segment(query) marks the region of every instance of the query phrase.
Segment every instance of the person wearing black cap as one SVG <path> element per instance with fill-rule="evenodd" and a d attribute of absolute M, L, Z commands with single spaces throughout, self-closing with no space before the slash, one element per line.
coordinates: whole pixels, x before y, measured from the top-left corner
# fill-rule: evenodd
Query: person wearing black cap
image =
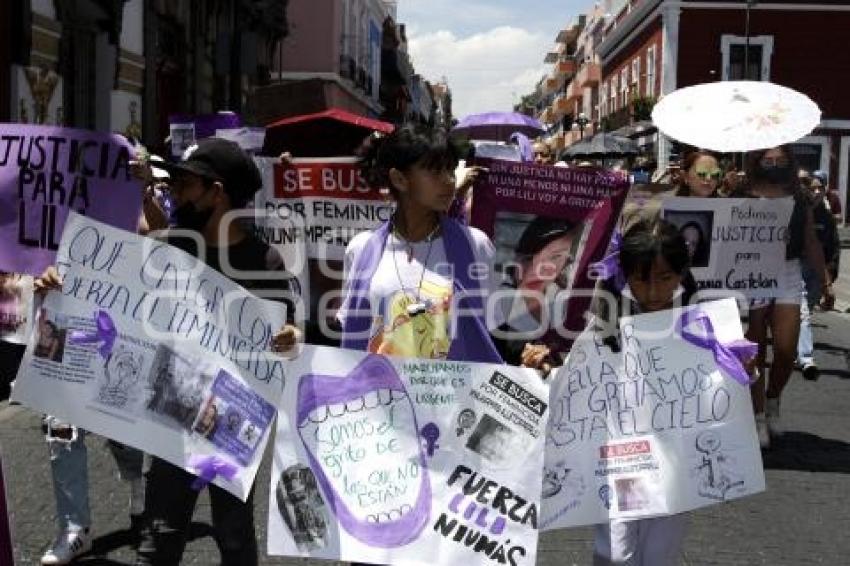
<path fill-rule="evenodd" d="M 170 243 L 202 259 L 208 265 L 260 296 L 278 297 L 287 290 L 286 280 L 252 279 L 257 271 L 282 271 L 284 266 L 279 254 L 247 231 L 238 222 L 228 221 L 228 212 L 245 206 L 262 186 L 261 175 L 250 157 L 233 142 L 216 138 L 206 138 L 188 149 L 182 163 L 162 165 L 172 176 L 171 190 L 175 207 L 173 218 L 177 228 L 199 233 L 206 249 L 199 250 L 196 238 L 179 237 L 179 230 L 166 237 Z M 196 476 L 154 456 L 147 474 L 146 523 L 137 552 L 137 564 L 162 566 L 180 564 L 199 491 L 191 488 Z M 223 565 L 251 566 L 258 563 L 257 546 L 253 514 L 253 490 L 245 503 L 223 489 L 210 484 L 209 489 L 213 526 Z M 298 339 L 296 329 L 289 324 L 275 337 L 274 350 L 285 351 L 293 347 Z M 287 309 L 291 320 L 292 308 Z"/>

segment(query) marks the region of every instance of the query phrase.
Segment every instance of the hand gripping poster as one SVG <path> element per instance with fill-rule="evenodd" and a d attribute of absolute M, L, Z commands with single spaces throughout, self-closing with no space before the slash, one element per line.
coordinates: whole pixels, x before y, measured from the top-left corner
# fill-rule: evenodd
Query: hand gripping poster
<path fill-rule="evenodd" d="M 716 297 L 733 296 L 745 299 L 766 299 L 780 297 L 799 292 L 801 279 L 799 250 L 802 245 L 802 232 L 795 236 L 790 229 L 794 207 L 793 197 L 770 199 L 722 199 L 667 197 L 662 204 L 663 217 L 678 227 L 686 242 L 691 261 L 691 269 L 702 296 Z M 792 238 L 800 240 L 793 243 Z"/>
<path fill-rule="evenodd" d="M 755 494 L 766 488 L 751 404 L 747 375 L 736 359 L 736 351 L 752 352 L 753 344 L 743 341 L 738 309 L 733 298 L 687 307 L 621 319 L 619 338 L 604 340 L 591 328 L 577 340 L 565 364 L 559 371 L 551 387 L 551 416 L 547 433 L 542 498 L 541 529 L 548 530 L 600 523 L 613 519 L 631 519 L 674 514 Z"/>
<path fill-rule="evenodd" d="M 473 189 L 471 222 L 491 238 L 496 247 L 495 267 L 502 279 L 501 287 L 494 295 L 496 320 L 506 321 L 499 331 L 521 333 L 530 338 L 544 337 L 545 342 L 558 346 L 571 342 L 586 326 L 585 313 L 590 303 L 596 278 L 603 275 L 596 264 L 605 254 L 629 187 L 628 177 L 620 173 L 593 168 L 563 168 L 541 165 L 482 159 L 475 162 L 489 170 Z"/>
<path fill-rule="evenodd" d="M 24 124 L 2 124 L 3 134 L 0 141 L 0 271 L 39 276 L 47 266 L 53 264 L 66 219 L 70 210 L 126 230 L 135 230 L 139 219 L 142 197 L 140 182 L 130 176 L 129 162 L 132 158 L 132 150 L 126 140 L 120 136 L 78 129 Z"/>
<path fill-rule="evenodd" d="M 288 383 L 280 406 L 270 490 L 268 554 L 300 556 L 384 564 L 466 564 L 535 565 L 544 438 L 548 409 L 548 388 L 535 371 L 508 366 L 396 358 L 347 350 L 308 346 L 288 368 Z"/>
<path fill-rule="evenodd" d="M 72 213 L 68 219 L 57 256 L 64 287 L 48 294 L 42 306 L 15 385 L 13 398 L 22 404 L 162 458 L 224 488 L 244 500 L 248 495 L 270 433 L 284 379 L 283 360 L 268 350 L 271 336 L 285 324 L 284 304 L 258 298 L 188 254 L 160 241 L 119 230 Z"/>

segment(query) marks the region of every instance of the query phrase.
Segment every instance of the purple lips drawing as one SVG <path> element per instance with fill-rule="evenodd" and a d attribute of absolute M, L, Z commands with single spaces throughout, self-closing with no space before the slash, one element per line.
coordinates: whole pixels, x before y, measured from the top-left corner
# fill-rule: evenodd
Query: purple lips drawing
<path fill-rule="evenodd" d="M 431 485 L 413 405 L 393 365 L 381 355 L 369 355 L 344 377 L 313 374 L 303 375 L 298 386 L 296 423 L 299 436 L 308 454 L 308 460 L 329 505 L 343 528 L 354 538 L 373 547 L 390 548 L 402 546 L 416 539 L 427 524 L 431 510 Z"/>

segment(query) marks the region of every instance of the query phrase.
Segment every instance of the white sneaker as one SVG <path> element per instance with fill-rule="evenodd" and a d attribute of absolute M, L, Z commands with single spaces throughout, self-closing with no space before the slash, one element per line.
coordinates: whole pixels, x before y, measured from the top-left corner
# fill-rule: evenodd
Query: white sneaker
<path fill-rule="evenodd" d="M 767 450 L 770 446 L 770 435 L 765 414 L 763 413 L 759 413 L 755 415 L 756 429 L 760 447 Z"/>
<path fill-rule="evenodd" d="M 49 550 L 41 557 L 41 565 L 65 565 L 70 563 L 77 557 L 91 550 L 92 546 L 92 541 L 89 528 L 79 530 L 75 529 L 62 531 L 57 537 Z"/>
<path fill-rule="evenodd" d="M 782 424 L 780 412 L 780 398 L 768 398 L 766 401 L 766 420 L 769 432 L 773 436 L 782 436 L 786 430 Z"/>

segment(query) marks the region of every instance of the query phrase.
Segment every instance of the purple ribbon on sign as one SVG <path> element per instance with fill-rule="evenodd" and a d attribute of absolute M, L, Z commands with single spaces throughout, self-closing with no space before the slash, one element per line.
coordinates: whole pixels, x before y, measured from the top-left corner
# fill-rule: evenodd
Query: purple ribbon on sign
<path fill-rule="evenodd" d="M 691 309 L 684 312 L 678 322 L 678 330 L 683 339 L 698 347 L 712 351 L 715 360 L 718 366 L 734 379 L 743 385 L 749 385 L 752 381 L 741 363 L 753 358 L 758 353 L 758 345 L 747 340 L 738 340 L 725 344 L 720 343 L 714 333 L 713 325 L 707 313 L 698 309 Z M 687 329 L 692 323 L 700 326 L 702 333 L 693 332 Z"/>
<path fill-rule="evenodd" d="M 233 480 L 238 470 L 237 466 L 216 456 L 192 456 L 189 460 L 189 467 L 196 470 L 198 476 L 192 484 L 192 489 L 199 491 L 211 482 L 218 476 L 221 476 L 228 480 Z"/>
<path fill-rule="evenodd" d="M 70 332 L 69 341 L 73 344 L 93 344 L 102 343 L 99 349 L 100 354 L 105 360 L 110 356 L 117 336 L 117 329 L 109 313 L 103 310 L 99 310 L 94 314 L 95 331 L 89 331 L 75 330 Z"/>
<path fill-rule="evenodd" d="M 598 262 L 591 264 L 590 268 L 596 273 L 598 278 L 605 280 L 614 279 L 614 284 L 617 290 L 621 290 L 625 287 L 626 281 L 621 269 L 619 258 L 623 240 L 622 235 L 619 230 L 615 230 L 612 235 L 612 239 L 607 250 L 606 256 Z"/>

